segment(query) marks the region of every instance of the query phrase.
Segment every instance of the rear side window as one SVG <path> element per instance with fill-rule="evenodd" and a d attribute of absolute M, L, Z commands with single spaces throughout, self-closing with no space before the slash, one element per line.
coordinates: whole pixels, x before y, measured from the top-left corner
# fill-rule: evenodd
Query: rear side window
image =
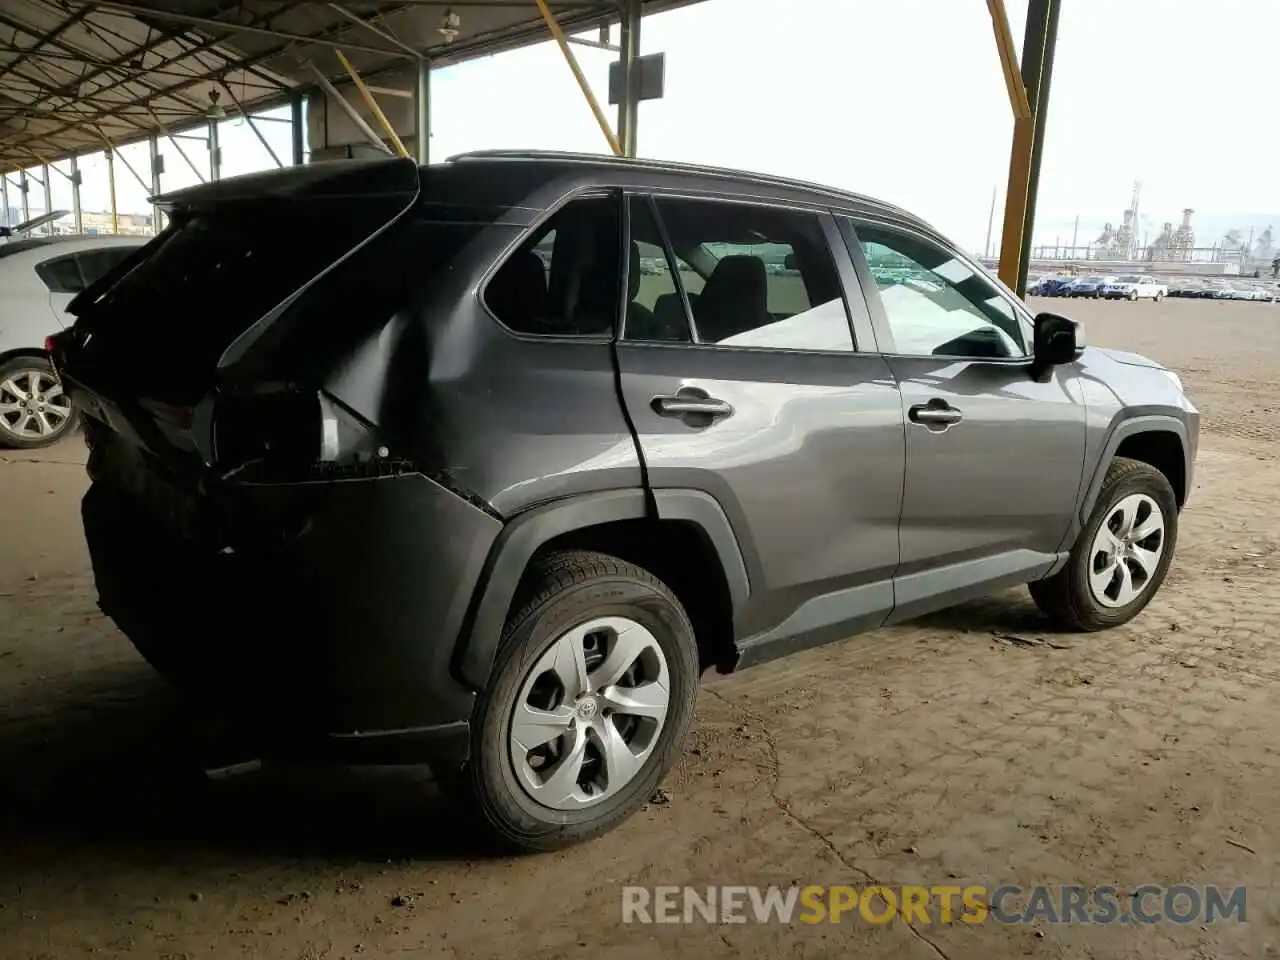
<path fill-rule="evenodd" d="M 676 260 L 676 273 L 690 307 L 697 343 L 790 350 L 853 352 L 855 344 L 835 264 L 817 215 L 802 211 L 725 202 L 660 198 L 655 203 Z"/>
<path fill-rule="evenodd" d="M 507 258 L 486 285 L 484 303 L 503 325 L 516 333 L 548 336 L 599 337 L 612 335 L 620 302 L 621 264 L 621 234 L 620 197 L 610 195 L 578 198 L 558 210 Z"/>
<path fill-rule="evenodd" d="M 84 280 L 85 286 L 95 283 L 121 263 L 135 250 L 130 247 L 110 247 L 78 254 L 79 267 Z"/>
<path fill-rule="evenodd" d="M 374 238 L 308 288 L 305 294 L 291 303 L 252 350 L 271 376 L 308 382 L 321 382 L 365 340 L 401 311 L 411 308 L 422 294 L 429 292 L 440 276 L 451 269 L 459 252 L 487 227 L 483 222 L 438 220 L 415 209 Z"/>
<path fill-rule="evenodd" d="M 175 215 L 172 224 L 149 247 L 149 256 L 90 303 L 76 305 L 76 314 L 95 325 L 112 329 L 111 350 L 118 355 L 132 351 L 137 356 L 163 349 L 163 375 L 171 392 L 199 391 L 202 378 L 211 377 L 224 350 L 246 330 L 391 220 L 403 207 L 403 199 L 362 198 L 355 200 L 266 201 L 222 206 L 211 211 Z M 360 279 L 372 288 L 385 278 L 376 269 Z"/>
<path fill-rule="evenodd" d="M 35 267 L 36 273 L 51 293 L 79 293 L 86 286 L 77 261 L 77 255 L 71 254 L 42 262 Z"/>

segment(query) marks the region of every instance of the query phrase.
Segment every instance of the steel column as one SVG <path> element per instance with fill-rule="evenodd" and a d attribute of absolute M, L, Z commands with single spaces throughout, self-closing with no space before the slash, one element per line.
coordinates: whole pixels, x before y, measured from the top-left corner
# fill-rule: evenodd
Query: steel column
<path fill-rule="evenodd" d="M 1030 248 L 1032 242 L 1048 106 L 1061 0 L 1030 0 L 1023 50 L 1021 72 L 1033 113 L 1034 133 L 1029 165 L 1026 207 L 1024 217 L 1018 282 L 1014 290 L 1023 297 L 1026 291 Z"/>
<path fill-rule="evenodd" d="M 115 149 L 108 149 L 105 153 L 107 164 L 109 195 L 112 229 L 113 234 L 118 234 L 118 214 L 114 160 Z"/>
<path fill-rule="evenodd" d="M 166 124 L 162 122 L 151 107 L 147 107 L 147 112 L 151 117 L 157 128 L 167 139 L 192 171 L 202 183 L 207 181 L 205 176 L 194 163 L 183 147 L 178 139 L 173 136 Z M 155 137 L 151 137 L 154 144 Z"/>
<path fill-rule="evenodd" d="M 415 110 L 416 142 L 416 153 L 418 164 L 423 165 L 429 164 L 430 146 L 430 78 L 431 66 L 430 61 L 423 57 L 417 65 L 414 106 Z"/>
<path fill-rule="evenodd" d="M 151 175 L 152 180 L 151 191 L 152 197 L 160 195 L 162 191 L 160 166 L 162 161 L 157 136 L 153 134 L 149 139 Z M 161 230 L 159 209 L 153 206 L 153 231 L 158 234 Z M 172 138 L 168 138 L 172 144 Z"/>
<path fill-rule="evenodd" d="M 9 221 L 9 180 L 8 173 L 4 173 L 0 182 L 0 202 L 3 202 L 4 208 L 4 224 L 7 226 L 13 226 Z"/>
<path fill-rule="evenodd" d="M 218 121 L 211 118 L 208 122 L 208 144 L 210 159 L 210 179 L 215 182 L 220 180 L 221 157 L 218 130 Z"/>
<path fill-rule="evenodd" d="M 303 97 L 295 94 L 291 100 L 292 161 L 294 166 L 302 166 L 305 160 L 304 149 L 304 131 L 305 117 L 303 109 Z"/>
<path fill-rule="evenodd" d="M 70 165 L 73 205 L 73 214 L 75 231 L 78 235 L 83 233 L 83 220 L 81 194 L 81 177 L 78 164 L 78 157 L 75 153 L 70 156 Z"/>
<path fill-rule="evenodd" d="M 21 195 L 21 201 L 22 223 L 31 219 L 30 213 L 29 196 L 29 183 L 25 167 L 20 172 L 20 176 L 19 183 Z"/>
<path fill-rule="evenodd" d="M 50 174 L 50 168 L 47 163 L 42 165 L 44 210 L 45 214 L 52 213 L 53 209 L 52 204 Z M 49 225 L 49 233 L 53 234 L 52 221 Z"/>
<path fill-rule="evenodd" d="M 620 65 L 622 77 L 622 87 L 620 101 L 618 105 L 618 133 L 624 156 L 631 157 L 637 156 L 637 132 L 640 86 L 636 62 L 640 49 L 641 9 L 639 0 L 622 0 L 620 5 L 621 23 L 620 50 Z"/>

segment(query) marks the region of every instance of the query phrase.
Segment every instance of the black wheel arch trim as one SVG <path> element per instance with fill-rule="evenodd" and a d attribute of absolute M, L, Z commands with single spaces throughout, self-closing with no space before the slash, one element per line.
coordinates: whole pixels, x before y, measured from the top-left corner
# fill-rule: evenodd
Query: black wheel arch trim
<path fill-rule="evenodd" d="M 487 684 L 511 603 L 529 561 L 541 546 L 563 534 L 606 523 L 655 517 L 648 494 L 642 487 L 585 494 L 535 507 L 511 519 L 490 550 L 454 653 L 454 672 L 464 682 L 478 690 Z M 669 489 L 652 491 L 658 519 L 683 520 L 700 527 L 720 559 L 736 615 L 749 594 L 749 582 L 742 553 L 727 516 L 713 496 L 697 490 Z"/>
<path fill-rule="evenodd" d="M 1178 438 L 1183 454 L 1185 475 L 1189 487 L 1193 469 L 1186 424 L 1176 416 L 1167 414 L 1137 416 L 1119 421 L 1112 429 L 1084 493 L 1077 516 L 1075 527 L 1071 534 L 1072 540 L 1087 521 L 1096 503 L 1108 470 L 1122 442 L 1129 437 L 1139 434 L 1163 432 L 1172 433 Z"/>

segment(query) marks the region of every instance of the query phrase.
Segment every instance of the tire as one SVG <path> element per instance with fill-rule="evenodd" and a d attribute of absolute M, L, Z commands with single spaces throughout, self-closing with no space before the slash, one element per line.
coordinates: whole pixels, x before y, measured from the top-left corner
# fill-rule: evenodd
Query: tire
<path fill-rule="evenodd" d="M 1029 584 L 1031 594 L 1039 609 L 1063 628 L 1089 632 L 1115 627 L 1130 621 L 1142 611 L 1158 591 L 1168 571 L 1176 547 L 1178 520 L 1176 497 L 1165 475 L 1147 463 L 1117 457 L 1108 469 L 1093 512 L 1075 542 L 1066 565 L 1054 576 Z M 1162 525 L 1157 559 L 1144 565 L 1136 559 L 1123 561 L 1130 585 L 1138 584 L 1137 568 L 1150 569 L 1136 594 L 1126 601 L 1124 590 L 1125 572 L 1117 566 L 1115 575 L 1109 579 L 1103 569 L 1096 582 L 1091 575 L 1095 569 L 1108 566 L 1096 547 L 1099 538 L 1109 539 L 1102 532 L 1104 523 L 1114 518 L 1118 509 L 1125 503 L 1136 503 L 1136 533 L 1141 534 L 1146 524 L 1142 507 L 1149 507 L 1148 520 L 1158 508 Z M 1106 579 L 1117 595 L 1100 597 L 1093 584 Z M 1150 536 L 1134 543 L 1150 553 L 1156 541 Z"/>
<path fill-rule="evenodd" d="M 19 449 L 36 449 L 49 446 L 72 432 L 76 419 L 76 412 L 68 396 L 64 393 L 51 364 L 46 357 L 35 355 L 21 355 L 0 363 L 0 446 Z"/>
<path fill-rule="evenodd" d="M 1165 294 L 1158 292 L 1154 298 L 1155 302 L 1157 303 L 1161 302 L 1164 298 Z"/>
<path fill-rule="evenodd" d="M 1135 292 L 1129 295 L 1128 299 L 1133 302 L 1137 302 L 1138 296 Z"/>
<path fill-rule="evenodd" d="M 512 607 L 489 682 L 472 711 L 470 758 L 461 770 L 436 768 L 437 779 L 501 849 L 518 852 L 549 851 L 580 843 L 610 831 L 643 807 L 677 760 L 692 723 L 700 670 L 694 629 L 676 596 L 651 573 L 608 555 L 575 550 L 551 554 L 530 571 Z M 572 717 L 564 734 L 524 755 L 513 728 L 517 707 L 532 706 Z M 649 679 L 632 687 L 602 683 L 576 701 L 576 709 L 566 695 L 569 686 L 559 680 L 563 662 L 568 673 L 599 679 L 610 672 L 610 662 L 625 664 L 630 653 L 610 656 L 614 652 L 649 644 L 630 666 L 637 678 L 644 671 Z M 665 660 L 666 712 L 661 722 L 623 715 L 619 724 L 606 704 L 619 702 L 607 693 L 660 687 L 661 665 Z M 634 773 L 616 785 L 607 783 L 611 765 L 603 752 L 609 726 L 620 739 L 615 741 L 614 749 L 641 756 Z M 573 744 L 585 744 L 585 762 L 574 779 L 556 780 L 555 774 L 574 758 Z M 584 674 L 567 667 L 558 654 L 576 645 L 584 651 Z M 577 635 L 592 622 L 606 625 L 584 637 Z M 560 797 L 568 783 L 574 796 Z M 556 751 L 548 761 L 540 751 Z M 545 765 L 545 779 L 534 765 Z M 622 648 L 619 636 L 632 639 Z M 615 745 L 630 736 L 630 745 Z M 587 701 L 598 703 L 587 713 Z"/>

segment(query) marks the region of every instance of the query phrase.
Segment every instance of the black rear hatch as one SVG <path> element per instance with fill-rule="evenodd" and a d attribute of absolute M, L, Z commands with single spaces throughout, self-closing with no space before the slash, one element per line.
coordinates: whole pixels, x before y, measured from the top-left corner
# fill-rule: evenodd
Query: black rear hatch
<path fill-rule="evenodd" d="M 415 202 L 419 187 L 418 167 L 410 160 L 320 164 L 235 179 L 187 190 L 156 200 L 171 220 L 167 230 L 77 297 L 68 308 L 78 320 L 56 349 L 55 362 L 85 413 L 158 455 L 199 455 L 207 464 L 213 460 L 211 421 L 200 413 L 218 387 L 235 380 L 231 369 L 251 357 L 258 343 L 284 335 L 273 328 L 291 305 L 313 284 L 398 219 Z"/>

